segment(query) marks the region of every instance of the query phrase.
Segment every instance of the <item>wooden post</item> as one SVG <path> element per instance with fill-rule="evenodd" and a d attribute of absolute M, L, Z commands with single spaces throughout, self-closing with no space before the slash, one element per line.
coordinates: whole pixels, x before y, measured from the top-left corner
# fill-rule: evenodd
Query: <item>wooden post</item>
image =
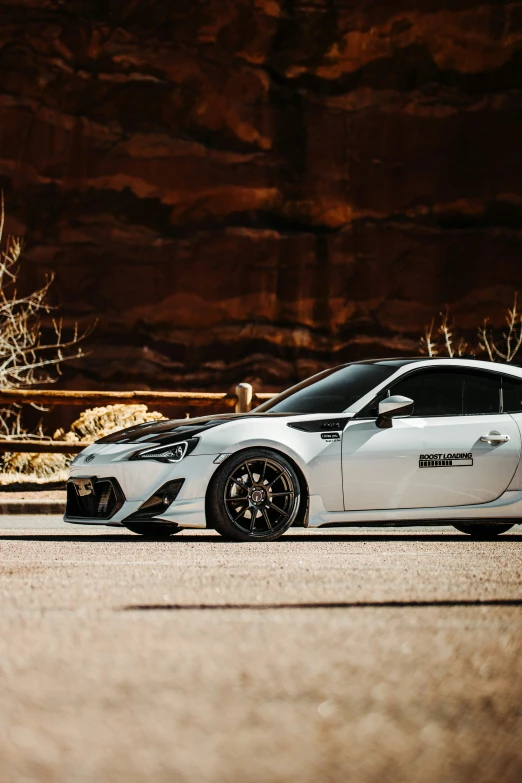
<path fill-rule="evenodd" d="M 250 410 L 253 394 L 253 390 L 251 385 L 247 383 L 241 383 L 236 386 L 237 403 L 235 409 L 237 413 L 245 413 Z"/>

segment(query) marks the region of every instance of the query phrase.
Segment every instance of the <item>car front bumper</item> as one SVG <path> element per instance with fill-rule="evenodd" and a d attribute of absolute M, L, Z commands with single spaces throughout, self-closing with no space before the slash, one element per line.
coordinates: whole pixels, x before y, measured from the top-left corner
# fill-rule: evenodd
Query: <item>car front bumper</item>
<path fill-rule="evenodd" d="M 123 502 L 108 519 L 95 516 L 82 516 L 72 515 L 69 503 L 64 519 L 65 523 L 122 526 L 127 518 L 136 512 L 163 485 L 176 479 L 184 480 L 176 499 L 153 520 L 171 524 L 176 524 L 182 527 L 203 528 L 207 527 L 205 511 L 205 496 L 209 481 L 218 466 L 214 461 L 217 455 L 190 455 L 177 463 L 166 463 L 151 461 L 130 461 L 125 457 L 136 450 L 136 446 L 122 445 L 96 446 L 96 443 L 83 452 L 71 467 L 70 474 L 71 479 L 97 480 L 114 479 L 121 490 Z"/>

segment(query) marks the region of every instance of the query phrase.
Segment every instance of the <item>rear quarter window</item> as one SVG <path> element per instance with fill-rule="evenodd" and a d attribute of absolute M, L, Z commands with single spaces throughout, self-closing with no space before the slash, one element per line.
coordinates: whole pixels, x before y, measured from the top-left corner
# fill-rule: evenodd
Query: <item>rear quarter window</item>
<path fill-rule="evenodd" d="M 522 379 L 510 378 L 503 375 L 502 380 L 503 408 L 503 412 L 511 413 L 522 412 Z"/>

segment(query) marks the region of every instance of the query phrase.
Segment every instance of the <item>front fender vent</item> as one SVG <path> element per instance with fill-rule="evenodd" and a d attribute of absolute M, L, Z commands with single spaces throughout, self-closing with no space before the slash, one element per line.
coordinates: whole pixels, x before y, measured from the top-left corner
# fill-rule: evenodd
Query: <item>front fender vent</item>
<path fill-rule="evenodd" d="M 310 433 L 329 432 L 338 432 L 343 430 L 350 419 L 350 417 L 336 417 L 336 418 L 316 420 L 293 422 L 287 423 L 287 426 L 301 431 Z"/>

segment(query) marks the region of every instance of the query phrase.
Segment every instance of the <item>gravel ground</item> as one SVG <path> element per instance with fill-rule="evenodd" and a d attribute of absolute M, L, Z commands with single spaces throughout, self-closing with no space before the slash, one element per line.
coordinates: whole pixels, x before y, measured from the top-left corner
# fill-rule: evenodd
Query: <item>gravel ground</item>
<path fill-rule="evenodd" d="M 272 544 L 229 544 L 210 532 L 181 533 L 165 542 L 148 542 L 119 529 L 74 527 L 48 516 L 3 518 L 0 524 L 0 781 L 80 783 L 133 781 L 233 783 L 352 781 L 359 783 L 521 781 L 522 772 L 522 527 L 489 542 L 476 542 L 450 529 L 297 531 Z"/>

